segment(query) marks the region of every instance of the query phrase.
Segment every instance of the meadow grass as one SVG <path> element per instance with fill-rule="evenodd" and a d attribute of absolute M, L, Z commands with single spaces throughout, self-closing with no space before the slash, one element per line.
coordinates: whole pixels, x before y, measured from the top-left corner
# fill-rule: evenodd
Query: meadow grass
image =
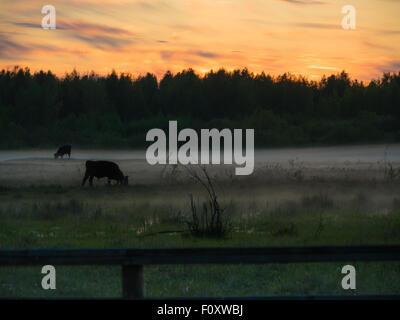
<path fill-rule="evenodd" d="M 0 248 L 119 248 L 226 247 L 395 244 L 400 244 L 400 204 L 395 185 L 341 186 L 326 184 L 298 182 L 290 185 L 275 185 L 263 190 L 251 190 L 252 197 L 239 197 L 243 190 L 237 185 L 230 183 L 220 200 L 233 226 L 233 231 L 222 239 L 202 237 L 193 237 L 189 234 L 186 223 L 190 217 L 188 186 L 178 184 L 173 188 L 149 186 L 79 188 L 60 186 L 0 188 Z M 348 261 L 357 268 L 357 291 L 347 292 L 341 289 L 340 282 L 342 278 L 341 269 L 346 263 L 245 265 L 191 265 L 147 266 L 145 270 L 146 295 L 152 297 L 233 296 L 364 294 L 387 294 L 400 293 L 400 263 L 390 262 L 361 263 Z M 121 297 L 120 267 L 81 266 L 73 267 L 57 266 L 57 291 L 44 291 L 40 285 L 42 275 L 39 267 L 0 267 L 0 297 Z M 193 187 L 192 192 L 202 200 L 200 190 Z M 179 232 L 158 233 L 167 230 Z"/>

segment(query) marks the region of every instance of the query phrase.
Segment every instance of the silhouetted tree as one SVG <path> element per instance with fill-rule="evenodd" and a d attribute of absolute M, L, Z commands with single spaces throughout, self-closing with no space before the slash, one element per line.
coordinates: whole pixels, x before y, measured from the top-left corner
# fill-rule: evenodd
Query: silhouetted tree
<path fill-rule="evenodd" d="M 16 68 L 0 71 L 0 133 L 2 138 L 0 146 L 4 148 L 55 144 L 67 142 L 94 146 L 140 146 L 145 144 L 146 131 L 157 126 L 166 130 L 169 120 L 179 120 L 179 127 L 206 128 L 256 128 L 256 142 L 258 146 L 309 144 L 320 144 L 387 141 L 400 141 L 400 73 L 384 73 L 380 79 L 371 80 L 368 84 L 351 79 L 346 72 L 322 77 L 320 81 L 311 81 L 303 77 L 286 73 L 275 77 L 264 73 L 255 74 L 246 69 L 229 71 L 222 69 L 211 71 L 200 77 L 192 68 L 174 74 L 168 71 L 159 81 L 155 75 L 148 73 L 143 76 L 135 77 L 130 74 L 112 72 L 104 77 L 93 72 L 81 75 L 75 70 L 59 78 L 50 71 L 40 71 L 33 74 L 28 68 Z"/>

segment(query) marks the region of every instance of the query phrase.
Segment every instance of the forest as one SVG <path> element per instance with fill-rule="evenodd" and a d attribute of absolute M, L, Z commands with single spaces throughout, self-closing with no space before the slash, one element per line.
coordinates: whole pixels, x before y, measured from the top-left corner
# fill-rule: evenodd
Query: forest
<path fill-rule="evenodd" d="M 362 143 L 398 142 L 400 138 L 400 73 L 383 73 L 381 77 L 366 83 L 353 79 L 344 71 L 324 77 L 317 81 L 312 81 L 303 76 L 297 76 L 287 73 L 277 76 L 262 73 L 254 74 L 245 69 L 230 71 L 223 69 L 200 75 L 190 68 L 174 74 L 167 71 L 159 80 L 154 74 L 135 76 L 125 73 L 118 74 L 114 71 L 105 76 L 100 76 L 94 72 L 83 74 L 73 71 L 60 77 L 49 71 L 32 72 L 27 68 L 16 67 L 0 71 L 0 148 L 7 149 L 50 147 L 67 143 L 76 146 L 94 148 L 141 148 L 147 144 L 145 138 L 147 131 L 153 128 L 168 129 L 168 120 L 178 120 L 180 129 L 188 127 L 197 130 L 204 128 L 255 128 L 255 146 L 262 147 L 331 145 Z"/>

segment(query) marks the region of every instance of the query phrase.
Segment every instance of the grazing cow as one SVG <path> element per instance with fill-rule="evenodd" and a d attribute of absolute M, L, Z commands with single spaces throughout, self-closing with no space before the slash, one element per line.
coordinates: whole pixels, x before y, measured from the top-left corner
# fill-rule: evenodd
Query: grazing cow
<path fill-rule="evenodd" d="M 110 185 L 110 180 L 117 180 L 118 184 L 128 185 L 128 176 L 124 176 L 118 165 L 112 162 L 108 161 L 86 161 L 86 170 L 85 175 L 82 182 L 82 186 L 84 186 L 87 179 L 89 178 L 89 182 L 91 187 L 93 184 L 93 178 L 95 177 L 99 179 L 106 177 L 108 178 L 108 182 Z"/>
<path fill-rule="evenodd" d="M 59 147 L 57 152 L 54 154 L 54 158 L 57 159 L 59 157 L 63 158 L 63 156 L 67 154 L 69 157 L 70 159 L 71 151 L 71 146 L 69 145 L 65 145 L 60 147 Z"/>

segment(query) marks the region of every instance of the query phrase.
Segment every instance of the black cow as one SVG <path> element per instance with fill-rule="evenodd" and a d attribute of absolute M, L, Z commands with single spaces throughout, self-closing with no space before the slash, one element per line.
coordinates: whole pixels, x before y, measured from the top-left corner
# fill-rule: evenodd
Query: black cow
<path fill-rule="evenodd" d="M 65 145 L 60 147 L 59 147 L 57 152 L 54 154 L 54 158 L 57 159 L 59 157 L 63 158 L 63 156 L 67 154 L 69 157 L 70 159 L 71 153 L 71 146 L 69 145 Z"/>
<path fill-rule="evenodd" d="M 108 161 L 86 161 L 86 170 L 85 175 L 82 182 L 82 186 L 84 186 L 87 179 L 89 178 L 89 182 L 91 187 L 93 184 L 93 178 L 95 177 L 99 179 L 106 177 L 108 178 L 108 182 L 110 185 L 110 180 L 117 180 L 118 184 L 128 185 L 128 176 L 124 176 L 118 165 L 112 162 Z"/>

